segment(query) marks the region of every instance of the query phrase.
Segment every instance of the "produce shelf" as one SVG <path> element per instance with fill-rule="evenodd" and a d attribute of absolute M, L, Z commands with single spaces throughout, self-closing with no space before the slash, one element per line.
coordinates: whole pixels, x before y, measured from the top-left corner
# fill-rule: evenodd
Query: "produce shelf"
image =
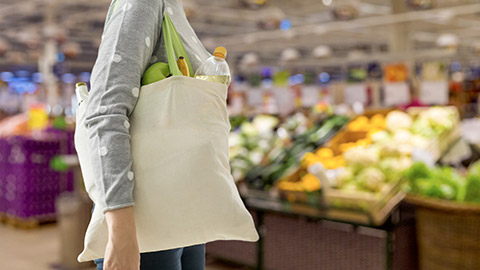
<path fill-rule="evenodd" d="M 385 222 L 389 215 L 402 200 L 406 195 L 402 192 L 398 192 L 386 203 L 384 207 L 375 212 L 371 211 L 336 208 L 324 208 L 324 209 L 307 204 L 302 203 L 290 202 L 273 198 L 265 197 L 261 198 L 245 194 L 242 194 L 245 200 L 246 206 L 258 209 L 272 211 L 295 214 L 304 215 L 309 217 L 341 222 L 358 225 L 373 227 L 381 226 Z"/>

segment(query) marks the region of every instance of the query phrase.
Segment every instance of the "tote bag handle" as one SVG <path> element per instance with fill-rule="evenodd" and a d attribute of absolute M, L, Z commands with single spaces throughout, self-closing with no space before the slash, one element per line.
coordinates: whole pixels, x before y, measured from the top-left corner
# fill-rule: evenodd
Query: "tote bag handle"
<path fill-rule="evenodd" d="M 187 53 L 180 37 L 173 23 L 167 13 L 165 13 L 163 19 L 162 25 L 162 29 L 164 37 L 165 45 L 168 61 L 169 68 L 172 75 L 183 75 L 179 68 L 177 64 L 177 60 L 179 56 L 183 56 L 185 58 L 189 71 L 190 77 L 193 77 L 193 70 Z"/>

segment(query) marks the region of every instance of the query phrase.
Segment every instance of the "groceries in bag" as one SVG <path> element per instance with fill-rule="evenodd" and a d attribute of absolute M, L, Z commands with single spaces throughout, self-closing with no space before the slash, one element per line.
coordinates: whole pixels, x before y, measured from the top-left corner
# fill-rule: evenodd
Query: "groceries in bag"
<path fill-rule="evenodd" d="M 141 83 L 142 86 L 156 82 L 172 76 L 170 69 L 168 64 L 163 62 L 157 62 L 149 67 L 144 73 Z"/>
<path fill-rule="evenodd" d="M 217 47 L 214 52 L 213 56 L 209 58 L 200 66 L 196 72 L 194 77 L 197 79 L 206 80 L 219 83 L 224 84 L 228 86 L 230 84 L 231 80 L 230 70 L 228 65 L 226 61 L 227 50 L 223 47 Z"/>
<path fill-rule="evenodd" d="M 189 69 L 186 60 L 183 56 L 180 56 L 178 60 L 177 59 L 177 64 L 179 68 L 183 75 L 189 77 L 190 75 Z"/>

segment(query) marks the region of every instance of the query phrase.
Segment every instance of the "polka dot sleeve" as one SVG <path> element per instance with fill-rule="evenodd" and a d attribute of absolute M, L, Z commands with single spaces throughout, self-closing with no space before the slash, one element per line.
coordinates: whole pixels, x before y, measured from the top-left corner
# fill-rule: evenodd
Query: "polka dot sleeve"
<path fill-rule="evenodd" d="M 86 111 L 86 122 L 88 133 L 91 158 L 95 169 L 96 179 L 95 183 L 98 196 L 95 203 L 105 211 L 134 205 L 133 193 L 134 183 L 134 175 L 131 170 L 132 164 L 128 116 L 132 113 L 138 98 L 141 78 L 151 59 L 153 50 L 160 35 L 164 0 L 113 0 L 108 11 L 97 59 L 92 70 L 91 85 Z"/>

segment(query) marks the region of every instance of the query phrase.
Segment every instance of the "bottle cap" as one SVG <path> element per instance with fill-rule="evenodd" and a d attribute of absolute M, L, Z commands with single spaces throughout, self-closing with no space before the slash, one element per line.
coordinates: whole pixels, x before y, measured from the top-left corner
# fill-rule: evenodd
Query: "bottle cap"
<path fill-rule="evenodd" d="M 214 52 L 213 56 L 219 57 L 225 59 L 227 55 L 227 51 L 225 47 L 220 46 L 216 48 Z"/>
<path fill-rule="evenodd" d="M 75 85 L 77 86 L 75 87 L 86 86 L 88 85 L 84 82 L 79 82 Z"/>

